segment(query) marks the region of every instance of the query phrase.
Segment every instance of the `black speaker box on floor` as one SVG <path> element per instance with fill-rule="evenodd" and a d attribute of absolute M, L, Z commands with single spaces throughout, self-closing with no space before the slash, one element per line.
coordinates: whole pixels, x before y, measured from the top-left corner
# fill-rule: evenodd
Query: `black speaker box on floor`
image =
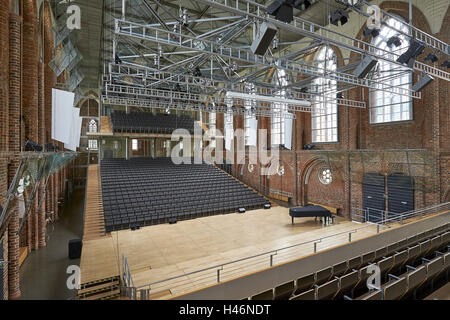
<path fill-rule="evenodd" d="M 177 223 L 177 219 L 175 218 L 169 218 L 168 222 L 170 223 L 168 224 L 173 224 Z"/>
<path fill-rule="evenodd" d="M 136 223 L 135 224 L 131 224 L 130 227 L 130 229 L 134 231 L 135 230 L 139 230 L 140 228 L 140 224 Z"/>
<path fill-rule="evenodd" d="M 69 259 L 78 259 L 81 257 L 82 245 L 82 240 L 80 239 L 71 239 L 73 240 L 69 240 L 68 246 L 69 252 Z"/>
<path fill-rule="evenodd" d="M 245 208 L 239 208 L 238 211 L 240 213 L 245 213 L 246 209 L 245 211 Z"/>

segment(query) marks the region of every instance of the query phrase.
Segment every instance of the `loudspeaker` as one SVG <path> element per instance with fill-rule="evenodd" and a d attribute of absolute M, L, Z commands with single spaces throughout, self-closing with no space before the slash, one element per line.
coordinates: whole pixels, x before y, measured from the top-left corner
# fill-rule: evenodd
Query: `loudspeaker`
<path fill-rule="evenodd" d="M 132 231 L 137 230 L 141 229 L 140 228 L 140 224 L 138 223 L 133 223 L 135 224 L 130 224 L 130 228 Z"/>
<path fill-rule="evenodd" d="M 82 245 L 82 240 L 80 239 L 71 239 L 73 240 L 69 240 L 68 247 L 69 255 L 69 259 L 78 259 L 81 257 Z"/>
<path fill-rule="evenodd" d="M 250 48 L 251 50 L 254 54 L 263 55 L 265 54 L 272 42 L 275 36 L 277 31 L 276 27 L 272 24 L 267 22 L 263 22 L 260 28 L 260 31 L 254 40 Z"/>
<path fill-rule="evenodd" d="M 169 218 L 168 222 L 170 223 L 168 224 L 173 224 L 177 223 L 177 219 L 175 218 Z"/>
<path fill-rule="evenodd" d="M 271 208 L 271 204 L 270 203 L 266 203 L 265 205 L 264 203 L 264 209 L 270 209 Z"/>
<path fill-rule="evenodd" d="M 363 78 L 367 76 L 367 75 L 376 65 L 378 61 L 378 60 L 373 57 L 369 56 L 366 56 L 360 63 L 354 71 L 353 74 L 359 78 Z"/>
<path fill-rule="evenodd" d="M 245 208 L 239 208 L 238 211 L 240 213 L 245 213 L 246 209 L 245 211 Z"/>
<path fill-rule="evenodd" d="M 412 91 L 413 90 L 417 92 L 420 91 L 433 81 L 434 81 L 434 78 L 432 76 L 428 75 L 424 75 L 424 76 L 420 78 L 416 84 L 412 87 Z"/>

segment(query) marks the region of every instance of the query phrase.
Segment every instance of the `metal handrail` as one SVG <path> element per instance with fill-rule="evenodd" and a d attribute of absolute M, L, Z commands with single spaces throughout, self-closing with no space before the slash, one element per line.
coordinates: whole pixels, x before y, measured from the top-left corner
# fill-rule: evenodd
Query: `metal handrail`
<path fill-rule="evenodd" d="M 316 244 L 321 242 L 326 239 L 328 239 L 342 235 L 347 234 L 349 235 L 349 242 L 352 242 L 351 235 L 359 231 L 373 226 L 373 224 L 365 226 L 319 238 L 291 245 L 257 254 L 228 262 L 201 269 L 180 275 L 175 276 L 136 287 L 133 289 L 141 289 L 147 287 L 150 291 L 151 286 L 165 282 L 210 270 L 222 270 L 226 266 L 263 256 L 268 255 L 272 257 L 281 251 L 308 244 L 314 244 L 315 253 L 317 250 Z M 408 212 L 403 215 L 403 221 L 407 219 L 413 214 L 420 212 L 444 208 L 450 211 L 450 202 L 449 202 L 418 210 L 412 212 Z M 374 223 L 377 227 L 377 234 L 380 227 L 391 228 L 385 224 L 390 221 L 398 221 L 398 216 L 394 217 L 396 218 L 384 219 L 380 222 Z M 221 279 L 217 276 L 218 284 Z"/>

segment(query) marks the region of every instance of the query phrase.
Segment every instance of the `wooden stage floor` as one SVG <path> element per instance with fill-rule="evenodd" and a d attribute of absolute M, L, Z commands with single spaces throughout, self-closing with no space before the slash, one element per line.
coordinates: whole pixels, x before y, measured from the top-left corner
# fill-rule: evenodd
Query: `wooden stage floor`
<path fill-rule="evenodd" d="M 134 231 L 124 230 L 112 233 L 98 239 L 84 240 L 81 261 L 81 283 L 84 283 L 120 274 L 121 257 L 123 253 L 127 258 L 136 287 L 178 276 L 182 277 L 160 283 L 151 286 L 151 297 L 165 299 L 216 283 L 217 275 L 217 268 L 189 275 L 185 274 L 201 269 L 207 268 L 261 253 L 339 233 L 343 234 L 323 241 L 317 244 L 317 251 L 348 243 L 348 232 L 362 226 L 358 223 L 349 221 L 338 217 L 334 225 L 324 226 L 313 218 L 297 218 L 293 226 L 287 208 L 277 206 L 267 210 L 262 209 L 249 211 L 243 214 L 236 213 L 224 215 L 218 215 L 182 221 L 175 224 L 164 224 L 146 227 Z M 252 259 L 226 266 L 220 272 L 221 281 L 238 277 L 270 266 L 270 253 Z M 312 242 L 304 245 L 279 252 L 273 256 L 273 265 L 303 257 L 313 253 L 314 247 Z M 352 240 L 357 240 L 376 234 L 376 226 L 371 225 L 365 229 L 352 234 Z"/>

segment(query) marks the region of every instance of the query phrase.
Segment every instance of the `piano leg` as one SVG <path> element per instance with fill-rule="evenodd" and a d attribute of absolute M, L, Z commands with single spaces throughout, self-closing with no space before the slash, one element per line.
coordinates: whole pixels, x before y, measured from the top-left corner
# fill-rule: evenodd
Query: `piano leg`
<path fill-rule="evenodd" d="M 294 223 L 294 217 L 291 217 L 292 222 L 292 226 Z"/>

